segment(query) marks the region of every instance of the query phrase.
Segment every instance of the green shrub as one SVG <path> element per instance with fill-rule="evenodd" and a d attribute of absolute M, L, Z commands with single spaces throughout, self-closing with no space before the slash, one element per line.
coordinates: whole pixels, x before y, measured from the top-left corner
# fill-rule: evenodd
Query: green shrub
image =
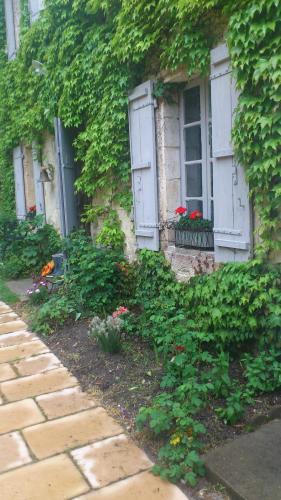
<path fill-rule="evenodd" d="M 197 475 L 203 474 L 203 465 L 198 454 L 200 450 L 200 434 L 204 432 L 203 426 L 197 419 L 197 414 L 212 402 L 217 414 L 226 423 L 233 424 L 243 416 L 246 407 L 256 395 L 276 390 L 281 387 L 281 350 L 280 335 L 281 313 L 281 266 L 267 266 L 254 262 L 225 265 L 211 275 L 196 277 L 186 284 L 177 283 L 167 263 L 161 254 L 144 251 L 140 253 L 135 304 L 139 306 L 139 315 L 128 315 L 125 321 L 127 332 L 137 331 L 151 340 L 163 359 L 165 372 L 161 385 L 162 391 L 149 408 L 142 408 L 137 419 L 139 427 L 148 426 L 154 434 L 163 434 L 167 442 L 159 451 L 159 462 L 154 471 L 173 481 L 183 479 L 195 485 Z M 230 368 L 234 361 L 240 367 L 240 371 L 234 375 Z"/>
<path fill-rule="evenodd" d="M 2 269 L 3 275 L 7 278 L 15 278 L 33 273 L 35 275 L 39 273 L 43 265 L 50 260 L 52 255 L 61 249 L 61 241 L 57 232 L 54 227 L 48 224 L 44 224 L 42 216 L 38 215 L 32 219 L 29 219 L 19 222 L 11 232 L 7 235 L 8 239 L 1 244 L 5 246 Z"/>
<path fill-rule="evenodd" d="M 121 274 L 119 264 L 124 258 L 121 252 L 105 248 L 98 248 L 93 245 L 92 240 L 80 231 L 73 234 L 66 244 L 66 248 L 68 268 L 66 275 L 66 286 L 68 295 L 74 295 L 82 310 L 101 313 L 111 312 L 120 304 Z"/>
<path fill-rule="evenodd" d="M 75 313 L 75 305 L 70 301 L 68 297 L 63 296 L 62 290 L 61 291 L 51 296 L 49 300 L 38 308 L 31 316 L 30 321 L 32 330 L 38 333 L 45 334 L 49 334 L 54 333 L 55 329 L 63 325 L 69 318 L 74 317 Z"/>

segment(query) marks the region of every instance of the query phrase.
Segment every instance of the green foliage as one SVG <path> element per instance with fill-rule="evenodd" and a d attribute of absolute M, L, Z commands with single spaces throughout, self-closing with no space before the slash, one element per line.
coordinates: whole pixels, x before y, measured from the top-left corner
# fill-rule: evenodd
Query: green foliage
<path fill-rule="evenodd" d="M 238 86 L 241 93 L 234 132 L 234 138 L 237 156 L 245 167 L 251 190 L 253 199 L 260 218 L 258 230 L 263 242 L 259 249 L 259 254 L 264 255 L 266 252 L 281 248 L 280 202 L 281 198 L 281 174 L 280 170 L 281 152 L 280 144 L 281 130 L 281 96 L 280 92 L 281 84 L 281 57 L 280 53 L 281 11 L 281 5 L 279 1 L 273 0 L 262 0 L 258 2 L 250 2 L 242 10 L 237 12 L 230 18 L 229 31 L 229 44 Z"/>
<path fill-rule="evenodd" d="M 76 232 L 66 241 L 66 249 L 69 269 L 66 275 L 66 279 L 67 295 L 76 297 L 81 309 L 93 312 L 102 312 L 112 311 L 119 303 L 120 298 L 119 287 L 121 271 L 117 265 L 123 258 L 123 254 L 118 251 L 102 248 L 94 247 L 91 239 L 82 232 Z"/>
<path fill-rule="evenodd" d="M 127 333 L 138 332 L 153 343 L 164 362 L 165 372 L 161 384 L 162 391 L 155 399 L 151 407 L 141 409 L 138 419 L 139 427 L 148 426 L 153 433 L 162 435 L 166 442 L 159 452 L 159 463 L 154 471 L 174 481 L 182 478 L 193 485 L 196 481 L 196 476 L 202 474 L 204 469 L 198 454 L 201 448 L 200 436 L 205 429 L 197 418 L 198 413 L 211 404 L 217 414 L 225 423 L 234 424 L 243 416 L 246 407 L 260 394 L 281 389 L 281 345 L 280 341 L 281 305 L 280 285 L 281 275 L 281 266 L 264 266 L 258 263 L 228 264 L 212 274 L 193 278 L 188 284 L 177 284 L 163 255 L 142 250 L 136 279 L 137 286 L 134 304 L 139 306 L 139 314 L 128 316 L 125 322 Z"/>
<path fill-rule="evenodd" d="M 209 50 L 226 35 L 239 88 L 241 92 L 234 134 L 237 156 L 246 169 L 254 202 L 260 217 L 259 232 L 263 241 L 258 254 L 263 255 L 281 246 L 280 231 L 280 43 L 280 2 L 273 0 L 249 1 L 205 0 L 129 0 L 110 2 L 103 0 L 47 0 L 45 9 L 38 20 L 28 30 L 27 0 L 21 0 L 21 46 L 17 58 L 9 62 L 5 61 L 3 49 L 5 40 L 3 4 L 0 8 L 0 51 L 3 62 L 0 71 L 0 211 L 14 211 L 11 151 L 13 147 L 22 142 L 29 144 L 35 139 L 41 142 L 43 130 L 52 130 L 53 116 L 60 116 L 65 125 L 75 129 L 75 152 L 82 164 L 82 172 L 76 186 L 88 196 L 98 198 L 100 213 L 114 201 L 129 209 L 131 204 L 127 107 L 127 94 L 133 86 L 161 70 L 185 68 L 188 77 L 193 74 L 206 75 L 209 70 Z M 116 240 L 115 228 L 110 227 L 106 219 L 107 228 L 101 234 L 101 241 Z M 31 64 L 34 58 L 44 64 L 44 75 L 36 75 Z M 158 97 L 165 97 L 170 90 L 161 81 L 156 90 Z M 118 238 L 121 245 L 121 233 Z"/>
<path fill-rule="evenodd" d="M 32 330 L 38 333 L 44 334 L 48 335 L 53 333 L 55 329 L 63 325 L 67 320 L 75 315 L 75 306 L 74 301 L 70 300 L 68 296 L 64 295 L 64 291 L 62 288 L 60 291 L 50 297 L 49 300 L 42 305 L 32 313 L 30 319 L 30 323 Z"/>
<path fill-rule="evenodd" d="M 33 219 L 19 222 L 14 229 L 9 232 L 6 236 L 7 240 L 2 239 L 1 244 L 5 249 L 2 267 L 2 273 L 4 277 L 15 278 L 32 273 L 37 275 L 44 264 L 50 260 L 52 255 L 60 249 L 61 245 L 60 237 L 55 229 L 51 225 L 43 223 L 42 215 L 38 215 Z"/>
<path fill-rule="evenodd" d="M 118 215 L 115 210 L 109 210 L 105 217 L 103 221 L 102 227 L 97 236 L 96 237 L 96 244 L 104 246 L 110 248 L 123 250 L 125 241 L 125 236 L 120 226 L 120 220 Z"/>
<path fill-rule="evenodd" d="M 12 304 L 16 303 L 19 299 L 19 298 L 15 293 L 10 290 L 4 281 L 0 278 L 0 300 L 3 301 L 8 304 Z"/>

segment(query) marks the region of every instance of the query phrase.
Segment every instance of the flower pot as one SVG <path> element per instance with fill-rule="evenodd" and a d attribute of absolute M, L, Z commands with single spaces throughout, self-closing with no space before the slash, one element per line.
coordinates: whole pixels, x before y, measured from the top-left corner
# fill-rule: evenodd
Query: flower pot
<path fill-rule="evenodd" d="M 214 250 L 214 235 L 212 230 L 208 229 L 189 229 L 175 228 L 175 244 L 177 247 L 181 247 L 197 249 L 206 250 Z"/>

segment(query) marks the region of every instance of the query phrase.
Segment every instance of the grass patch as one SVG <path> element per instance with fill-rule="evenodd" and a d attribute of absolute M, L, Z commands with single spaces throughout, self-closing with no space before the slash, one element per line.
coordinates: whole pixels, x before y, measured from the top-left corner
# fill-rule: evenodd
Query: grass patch
<path fill-rule="evenodd" d="M 19 299 L 19 296 L 10 290 L 7 286 L 5 282 L 1 277 L 0 279 L 0 300 L 7 303 L 8 304 L 12 304 L 16 303 Z"/>

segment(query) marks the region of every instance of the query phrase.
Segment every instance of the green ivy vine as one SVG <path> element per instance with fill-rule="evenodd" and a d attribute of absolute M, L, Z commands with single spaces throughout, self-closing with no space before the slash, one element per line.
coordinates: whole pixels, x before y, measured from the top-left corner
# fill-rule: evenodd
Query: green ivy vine
<path fill-rule="evenodd" d="M 280 32 L 281 6 L 279 0 L 238 0 L 235 4 L 230 0 L 46 0 L 46 7 L 36 22 L 30 27 L 27 12 L 27 0 L 21 0 L 22 17 L 21 26 L 21 45 L 16 59 L 7 63 L 3 56 L 4 27 L 3 5 L 0 9 L 0 46 L 2 50 L 0 76 L 0 211 L 7 210 L 7 203 L 13 208 L 12 190 L 5 202 L 3 196 L 12 179 L 11 150 L 18 142 L 31 143 L 33 139 L 41 140 L 43 130 L 53 130 L 53 116 L 60 116 L 65 125 L 74 129 L 76 154 L 82 165 L 82 173 L 77 182 L 77 189 L 83 191 L 88 197 L 101 200 L 96 212 L 91 207 L 88 212 L 88 219 L 95 218 L 104 206 L 107 212 L 116 202 L 128 210 L 131 204 L 129 148 L 127 110 L 127 96 L 130 89 L 147 78 L 161 74 L 161 70 L 185 68 L 188 76 L 195 73 L 204 75 L 208 74 L 210 49 L 222 40 L 227 39 L 239 89 L 241 93 L 234 134 L 237 156 L 245 167 L 253 199 L 259 218 L 259 233 L 263 242 L 262 255 L 281 248 L 280 227 L 280 158 L 281 152 L 280 97 L 281 79 Z M 44 75 L 37 75 L 32 67 L 33 58 L 44 64 Z"/>

